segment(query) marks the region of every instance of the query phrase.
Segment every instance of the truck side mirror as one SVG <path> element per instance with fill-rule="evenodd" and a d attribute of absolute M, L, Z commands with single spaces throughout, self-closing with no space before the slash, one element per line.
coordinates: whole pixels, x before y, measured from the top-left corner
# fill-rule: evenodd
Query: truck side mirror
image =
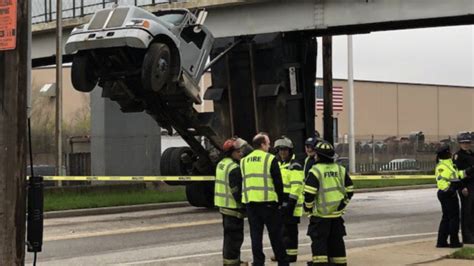
<path fill-rule="evenodd" d="M 204 25 L 204 23 L 207 17 L 208 13 L 204 8 L 203 10 L 199 11 L 197 19 L 195 23 L 195 25 L 200 26 Z"/>

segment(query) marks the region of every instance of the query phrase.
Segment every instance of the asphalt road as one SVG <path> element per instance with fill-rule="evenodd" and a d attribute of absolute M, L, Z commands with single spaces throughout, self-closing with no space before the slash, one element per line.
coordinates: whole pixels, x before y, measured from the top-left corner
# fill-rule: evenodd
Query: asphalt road
<path fill-rule="evenodd" d="M 215 211 L 187 207 L 173 210 L 162 210 L 72 218 L 50 219 L 45 220 L 45 241 L 42 253 L 38 254 L 38 265 L 207 265 L 221 265 L 222 226 L 220 214 Z M 348 248 L 366 246 L 435 236 L 440 217 L 440 207 L 436 198 L 435 189 L 364 193 L 355 195 L 345 216 L 348 235 L 345 240 Z M 300 254 L 310 254 L 309 239 L 306 235 L 307 218 L 300 225 Z M 246 233 L 242 256 L 244 260 L 251 261 L 250 238 L 248 231 L 248 223 L 246 223 Z M 264 237 L 267 259 L 271 254 L 269 247 L 268 237 Z M 27 259 L 27 264 L 31 263 L 31 254 Z"/>

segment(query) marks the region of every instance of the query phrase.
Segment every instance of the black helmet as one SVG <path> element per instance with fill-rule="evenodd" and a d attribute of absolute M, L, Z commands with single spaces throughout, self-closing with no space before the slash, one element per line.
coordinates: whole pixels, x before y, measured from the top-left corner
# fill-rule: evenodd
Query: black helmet
<path fill-rule="evenodd" d="M 436 152 L 438 155 L 441 154 L 445 154 L 450 152 L 450 146 L 446 144 L 442 144 L 437 150 Z"/>
<path fill-rule="evenodd" d="M 317 142 L 315 146 L 315 150 L 317 155 L 325 157 L 329 159 L 334 159 L 336 156 L 335 151 L 333 147 L 329 142 L 323 140 L 318 142 Z"/>
<path fill-rule="evenodd" d="M 459 132 L 457 136 L 457 139 L 458 143 L 471 143 L 472 140 L 471 135 L 469 132 Z"/>
<path fill-rule="evenodd" d="M 309 146 L 314 147 L 316 143 L 316 138 L 314 137 L 310 137 L 311 138 L 307 138 L 305 141 L 305 145 Z"/>

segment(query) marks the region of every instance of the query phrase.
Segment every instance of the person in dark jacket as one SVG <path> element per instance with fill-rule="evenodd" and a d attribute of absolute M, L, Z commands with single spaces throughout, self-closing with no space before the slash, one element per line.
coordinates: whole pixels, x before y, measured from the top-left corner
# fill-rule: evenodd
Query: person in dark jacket
<path fill-rule="evenodd" d="M 472 177 L 463 180 L 459 195 L 461 200 L 461 228 L 463 243 L 470 244 L 474 244 L 474 180 Z M 474 153 L 471 149 L 471 134 L 468 132 L 460 132 L 457 137 L 460 148 L 453 156 L 453 160 L 455 165 L 457 166 L 458 170 L 465 170 L 474 165 Z"/>

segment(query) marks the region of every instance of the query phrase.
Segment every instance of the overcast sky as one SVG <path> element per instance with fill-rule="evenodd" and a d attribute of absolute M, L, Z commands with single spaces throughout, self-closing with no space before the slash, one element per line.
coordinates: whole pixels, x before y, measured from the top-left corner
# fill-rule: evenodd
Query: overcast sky
<path fill-rule="evenodd" d="M 354 47 L 354 73 L 355 79 L 366 80 L 419 83 L 470 86 L 474 86 L 474 26 L 449 27 L 379 32 L 361 35 L 355 35 L 353 39 Z M 333 77 L 347 79 L 347 36 L 336 36 L 333 40 Z M 321 48 L 319 49 L 317 77 L 322 77 L 322 58 Z M 317 41 L 321 46 L 321 38 Z"/>

